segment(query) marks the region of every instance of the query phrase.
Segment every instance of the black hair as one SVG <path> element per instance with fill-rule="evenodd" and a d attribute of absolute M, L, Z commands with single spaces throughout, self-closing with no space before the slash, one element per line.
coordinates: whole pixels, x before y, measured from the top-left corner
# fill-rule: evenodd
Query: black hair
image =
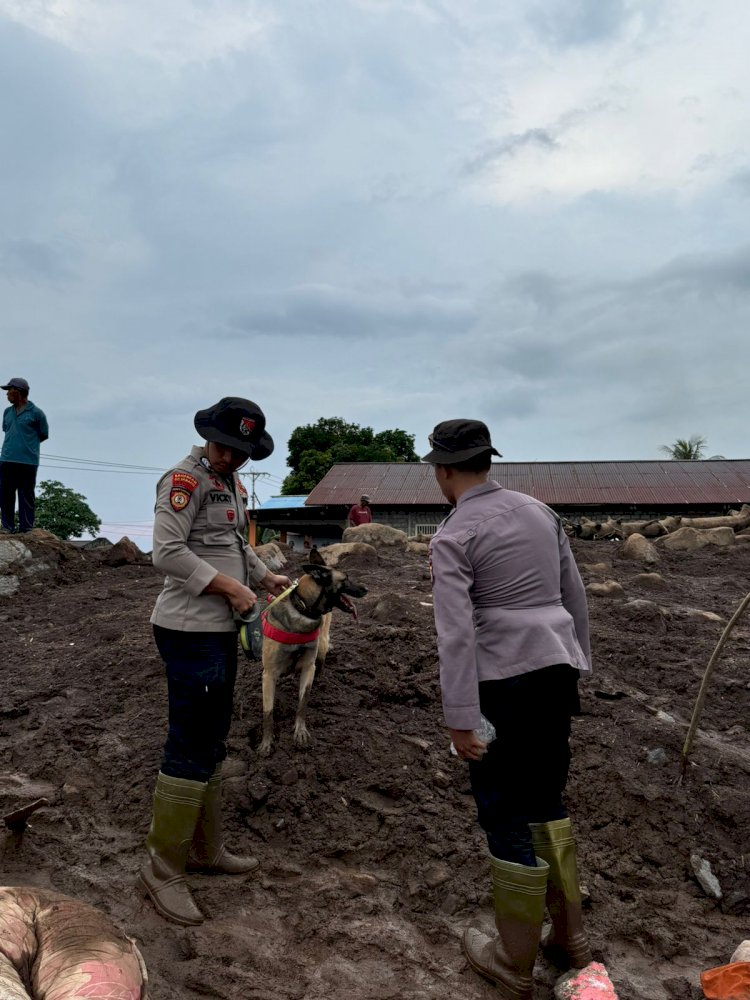
<path fill-rule="evenodd" d="M 488 472 L 491 466 L 492 451 L 488 449 L 471 458 L 458 463 L 451 464 L 443 467 L 454 469 L 460 472 L 464 472 L 477 474 L 481 473 Z"/>

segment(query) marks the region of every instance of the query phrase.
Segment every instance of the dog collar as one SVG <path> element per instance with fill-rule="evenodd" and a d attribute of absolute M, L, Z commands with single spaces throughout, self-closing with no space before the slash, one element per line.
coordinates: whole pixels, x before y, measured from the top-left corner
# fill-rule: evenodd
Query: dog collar
<path fill-rule="evenodd" d="M 285 644 L 302 645 L 313 641 L 318 638 L 320 630 L 319 627 L 308 633 L 297 633 L 287 632 L 278 628 L 267 621 L 267 608 L 261 615 L 263 636 Z"/>

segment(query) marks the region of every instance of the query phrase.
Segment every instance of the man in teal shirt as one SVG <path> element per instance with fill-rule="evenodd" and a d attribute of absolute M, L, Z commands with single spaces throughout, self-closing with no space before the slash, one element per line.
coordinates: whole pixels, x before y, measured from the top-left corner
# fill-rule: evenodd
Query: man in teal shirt
<path fill-rule="evenodd" d="M 26 379 L 16 377 L 0 388 L 6 391 L 10 405 L 3 413 L 3 431 L 5 436 L 0 454 L 0 506 L 3 532 L 14 532 L 16 497 L 18 493 L 19 531 L 23 533 L 32 529 L 34 525 L 36 475 L 40 459 L 40 443 L 48 439 L 49 433 L 47 420 L 44 412 L 28 399 L 29 385 Z"/>

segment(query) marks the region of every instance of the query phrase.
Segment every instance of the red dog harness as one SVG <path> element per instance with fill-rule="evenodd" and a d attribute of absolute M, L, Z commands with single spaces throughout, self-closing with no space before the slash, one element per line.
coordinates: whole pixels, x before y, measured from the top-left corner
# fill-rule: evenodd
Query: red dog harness
<path fill-rule="evenodd" d="M 263 635 L 274 640 L 284 644 L 302 645 L 313 641 L 319 637 L 320 627 L 308 633 L 293 633 L 284 631 L 276 627 L 267 621 L 267 610 L 261 613 Z"/>

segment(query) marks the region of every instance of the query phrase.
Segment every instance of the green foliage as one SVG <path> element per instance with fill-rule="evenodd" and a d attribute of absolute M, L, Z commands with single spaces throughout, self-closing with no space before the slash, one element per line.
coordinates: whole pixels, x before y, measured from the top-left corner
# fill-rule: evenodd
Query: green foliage
<path fill-rule="evenodd" d="M 376 434 L 372 428 L 346 422 L 341 418 L 320 418 L 316 423 L 295 428 L 289 439 L 287 464 L 292 470 L 282 484 L 282 495 L 309 493 L 334 464 L 341 462 L 405 462 L 418 461 L 419 457 L 414 450 L 414 436 L 400 429 L 385 430 Z"/>
<path fill-rule="evenodd" d="M 39 486 L 39 492 L 36 499 L 35 526 L 51 532 L 62 539 L 79 538 L 86 532 L 96 535 L 102 522 L 87 505 L 85 497 L 65 486 L 60 481 L 43 481 Z"/>
<path fill-rule="evenodd" d="M 703 436 L 698 435 L 694 435 L 687 439 L 678 439 L 670 446 L 664 445 L 660 447 L 660 451 L 667 455 L 673 460 L 692 461 L 702 460 L 705 454 L 706 440 Z"/>

